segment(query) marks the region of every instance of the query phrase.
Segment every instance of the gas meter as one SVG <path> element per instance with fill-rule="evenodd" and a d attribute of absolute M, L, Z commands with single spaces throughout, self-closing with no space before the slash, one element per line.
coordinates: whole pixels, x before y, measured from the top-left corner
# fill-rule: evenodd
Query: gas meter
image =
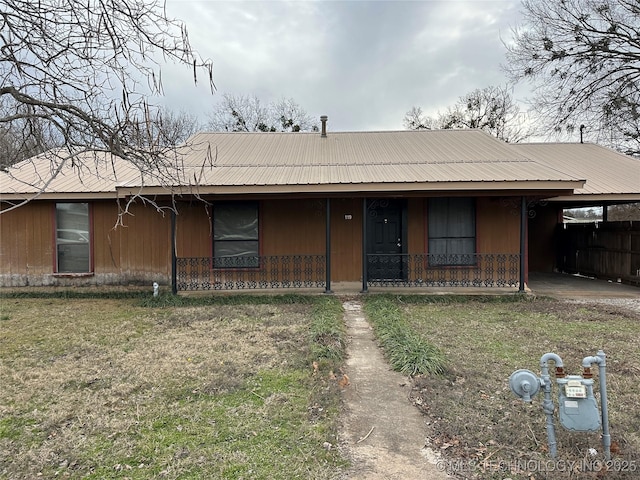
<path fill-rule="evenodd" d="M 543 355 L 540 360 L 541 376 L 537 376 L 531 371 L 522 369 L 515 371 L 509 378 L 509 386 L 514 394 L 526 402 L 531 402 L 533 397 L 542 389 L 544 393 L 544 399 L 542 403 L 542 408 L 546 416 L 546 423 L 550 457 L 555 458 L 557 453 L 557 446 L 554 423 L 555 406 L 552 397 L 552 384 L 548 362 L 552 361 L 555 365 L 555 378 L 558 386 L 559 418 L 561 424 L 566 430 L 585 432 L 598 431 L 602 426 L 602 438 L 605 460 L 610 460 L 611 437 L 609 431 L 606 386 L 606 354 L 600 349 L 595 356 L 585 357 L 582 362 L 583 371 L 581 375 L 566 375 L 562 360 L 557 354 L 549 352 Z M 598 365 L 599 373 L 599 388 L 601 408 L 599 410 L 593 391 L 594 382 L 591 367 L 594 363 Z"/>
<path fill-rule="evenodd" d="M 564 378 L 556 378 L 556 381 L 559 386 L 559 419 L 561 424 L 565 429 L 573 431 L 599 431 L 601 426 L 600 412 L 595 398 L 593 394 L 593 379 L 589 379 L 576 375 L 569 375 Z"/>

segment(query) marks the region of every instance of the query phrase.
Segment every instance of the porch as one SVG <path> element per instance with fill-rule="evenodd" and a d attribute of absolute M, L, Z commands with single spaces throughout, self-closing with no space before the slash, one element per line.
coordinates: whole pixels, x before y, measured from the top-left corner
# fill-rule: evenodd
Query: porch
<path fill-rule="evenodd" d="M 233 201 L 213 202 L 206 219 L 187 209 L 181 209 L 182 226 L 176 229 L 177 215 L 172 216 L 172 253 L 171 283 L 173 291 L 316 289 L 329 293 L 336 282 L 360 282 L 360 291 L 367 292 L 371 288 L 485 287 L 490 288 L 517 288 L 523 291 L 526 280 L 525 243 L 526 221 L 526 198 L 511 197 L 512 203 L 494 197 L 435 197 L 411 196 L 406 198 L 374 198 L 359 197 L 312 199 L 296 199 L 295 208 L 288 199 L 264 199 L 248 202 Z M 193 238 L 199 241 L 199 248 L 185 247 L 193 244 Z M 207 247 L 207 239 L 214 244 Z"/>
<path fill-rule="evenodd" d="M 499 295 L 520 293 L 519 282 L 508 281 L 504 282 L 497 280 L 489 281 L 489 277 L 485 276 L 486 281 L 481 283 L 467 282 L 463 275 L 446 280 L 431 278 L 427 281 L 420 282 L 388 281 L 378 280 L 367 282 L 367 288 L 364 292 L 362 282 L 346 281 L 332 282 L 330 292 L 327 292 L 325 279 L 319 279 L 317 283 L 296 278 L 288 282 L 275 282 L 260 283 L 250 279 L 248 271 L 244 277 L 240 271 L 236 271 L 235 281 L 221 284 L 199 283 L 192 277 L 192 283 L 181 285 L 180 292 L 190 294 L 204 293 L 215 291 L 227 293 L 238 293 L 250 291 L 254 293 L 279 293 L 293 292 L 307 294 L 316 294 L 333 293 L 339 295 L 355 295 L 363 293 L 389 293 L 441 295 L 453 294 L 474 295 Z M 556 273 L 530 273 L 525 290 L 529 294 L 572 300 L 607 299 L 636 302 L 640 308 L 640 288 L 615 282 L 575 275 Z M 184 259 L 186 264 L 192 264 L 191 259 Z M 195 271 L 187 270 L 191 275 L 195 275 Z"/>

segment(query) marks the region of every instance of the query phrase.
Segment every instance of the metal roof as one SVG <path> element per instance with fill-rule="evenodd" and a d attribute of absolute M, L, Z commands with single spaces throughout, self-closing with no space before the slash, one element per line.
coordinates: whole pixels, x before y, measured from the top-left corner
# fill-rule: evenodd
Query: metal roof
<path fill-rule="evenodd" d="M 220 186 L 353 184 L 388 183 L 540 181 L 573 181 L 579 178 L 533 161 L 480 130 L 439 130 L 435 131 L 352 132 L 329 133 L 325 139 L 316 133 L 291 134 L 287 133 L 200 133 L 190 139 L 188 150 L 179 158 L 187 167 L 186 171 L 195 173 L 200 185 Z"/>
<path fill-rule="evenodd" d="M 116 186 L 121 181 L 131 181 L 142 178 L 139 170 L 131 164 L 104 152 L 85 152 L 78 154 L 77 158 L 73 159 L 60 151 L 50 151 L 19 163 L 11 167 L 0 175 L 0 196 L 5 199 L 16 195 L 21 196 L 37 195 L 46 197 L 63 195 L 67 198 L 80 197 L 117 197 Z"/>
<path fill-rule="evenodd" d="M 521 154 L 541 164 L 556 168 L 587 180 L 583 187 L 577 189 L 573 192 L 580 198 L 566 196 L 554 198 L 556 201 L 596 199 L 611 201 L 618 200 L 640 201 L 640 158 L 625 155 L 611 149 L 590 143 L 532 143 L 528 144 L 513 144 L 512 148 Z"/>
<path fill-rule="evenodd" d="M 118 190 L 160 193 L 195 191 L 199 193 L 330 192 L 473 190 L 502 190 L 513 189 L 569 191 L 582 186 L 584 177 L 550 162 L 542 161 L 479 130 L 437 130 L 431 131 L 347 132 L 329 132 L 326 138 L 317 133 L 197 133 L 167 159 L 169 169 L 161 174 L 143 174 L 126 162 L 103 154 L 83 153 L 79 162 L 66 161 L 56 178 L 50 179 L 58 164 L 45 155 L 10 168 L 0 179 L 0 191 L 3 197 L 34 194 L 44 187 L 44 198 L 74 195 L 115 197 Z"/>

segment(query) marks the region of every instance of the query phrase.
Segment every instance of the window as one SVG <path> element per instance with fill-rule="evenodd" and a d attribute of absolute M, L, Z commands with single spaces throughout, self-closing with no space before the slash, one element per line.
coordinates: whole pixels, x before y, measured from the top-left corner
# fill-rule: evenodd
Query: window
<path fill-rule="evenodd" d="M 252 268 L 259 266 L 259 250 L 258 205 L 254 202 L 235 202 L 231 203 L 222 203 L 214 205 L 213 214 L 213 245 L 214 267 L 219 268 Z"/>
<path fill-rule="evenodd" d="M 428 211 L 428 245 L 431 265 L 475 265 L 474 255 L 476 246 L 475 229 L 475 203 L 473 198 L 434 198 L 429 200 Z"/>
<path fill-rule="evenodd" d="M 88 203 L 56 203 L 56 273 L 87 273 L 91 271 L 90 248 L 89 207 Z"/>

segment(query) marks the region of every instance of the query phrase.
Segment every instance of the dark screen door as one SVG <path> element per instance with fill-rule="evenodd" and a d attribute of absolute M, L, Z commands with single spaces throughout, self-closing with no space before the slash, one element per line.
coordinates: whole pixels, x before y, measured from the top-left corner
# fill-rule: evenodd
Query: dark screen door
<path fill-rule="evenodd" d="M 401 279 L 405 278 L 405 268 L 403 268 L 403 259 L 401 254 L 405 251 L 404 245 L 406 237 L 403 224 L 404 201 L 395 199 L 369 200 L 367 211 L 367 269 L 369 279 L 388 280 Z"/>

